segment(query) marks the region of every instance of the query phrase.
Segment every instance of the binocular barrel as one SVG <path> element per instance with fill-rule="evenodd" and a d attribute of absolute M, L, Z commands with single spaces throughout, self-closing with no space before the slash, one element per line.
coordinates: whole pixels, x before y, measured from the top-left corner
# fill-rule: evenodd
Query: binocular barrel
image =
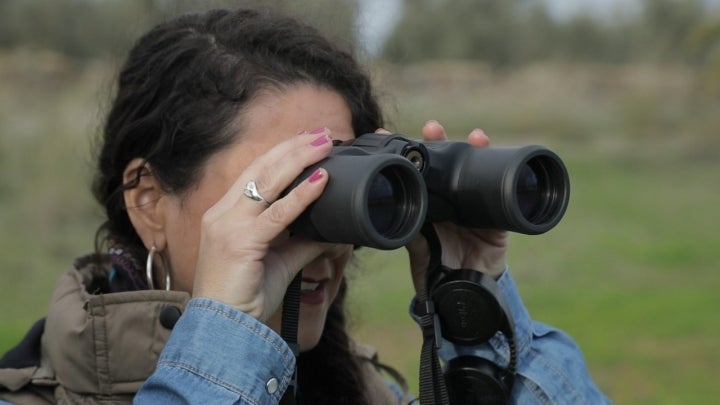
<path fill-rule="evenodd" d="M 328 158 L 307 170 L 299 178 L 305 178 L 320 165 L 328 171 L 330 179 L 323 193 L 290 227 L 291 231 L 321 241 L 352 244 L 383 249 L 394 249 L 405 245 L 411 241 L 423 225 L 427 209 L 427 195 L 421 175 L 415 167 L 402 156 L 390 154 L 369 154 L 360 149 L 337 147 Z"/>
<path fill-rule="evenodd" d="M 450 221 L 466 227 L 501 229 L 531 235 L 544 233 L 558 224 L 565 212 L 569 199 L 569 176 L 562 161 L 555 153 L 544 147 L 535 145 L 518 147 L 478 148 L 459 142 L 425 143 L 429 154 L 429 166 L 425 179 L 430 202 L 427 217 L 430 222 Z"/>
<path fill-rule="evenodd" d="M 564 164 L 555 153 L 542 146 L 526 146 L 514 148 L 475 148 L 464 142 L 416 142 L 397 135 L 365 134 L 352 141 L 349 145 L 335 146 L 328 158 L 309 168 L 298 178 L 297 183 L 321 166 L 329 172 L 329 182 L 323 193 L 290 227 L 293 232 L 321 241 L 352 244 L 382 249 L 393 249 L 406 245 L 416 236 L 424 223 L 450 221 L 462 226 L 477 228 L 493 228 L 534 235 L 546 232 L 554 227 L 564 215 L 569 199 L 569 178 Z"/>

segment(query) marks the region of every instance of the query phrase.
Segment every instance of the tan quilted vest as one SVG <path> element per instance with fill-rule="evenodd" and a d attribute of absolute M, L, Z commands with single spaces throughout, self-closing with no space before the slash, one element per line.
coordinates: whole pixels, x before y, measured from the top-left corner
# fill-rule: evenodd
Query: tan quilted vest
<path fill-rule="evenodd" d="M 142 384 L 154 370 L 161 351 L 170 335 L 170 330 L 159 321 L 162 311 L 182 310 L 190 298 L 189 294 L 182 292 L 153 290 L 135 291 L 98 295 L 89 294 L 85 288 L 92 274 L 107 273 L 107 269 L 90 268 L 68 272 L 60 278 L 54 291 L 42 338 L 41 366 L 18 369 L 0 369 L 0 398 L 15 404 L 129 404 Z M 358 346 L 358 355 L 367 360 L 362 367 L 372 404 L 398 404 L 397 398 L 388 387 L 376 364 L 376 354 L 366 347 Z"/>

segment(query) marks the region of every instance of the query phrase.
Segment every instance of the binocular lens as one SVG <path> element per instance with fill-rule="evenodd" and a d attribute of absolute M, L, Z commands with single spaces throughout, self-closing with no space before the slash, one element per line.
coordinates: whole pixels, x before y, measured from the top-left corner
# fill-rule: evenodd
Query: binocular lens
<path fill-rule="evenodd" d="M 529 164 L 527 164 L 521 169 L 516 188 L 516 192 L 520 209 L 524 217 L 530 222 L 537 212 L 538 208 L 541 204 L 542 197 L 537 174 Z"/>
<path fill-rule="evenodd" d="M 563 170 L 556 161 L 546 156 L 536 156 L 529 160 L 521 169 L 517 180 L 516 193 L 519 208 L 525 219 L 534 224 L 540 224 L 546 222 L 558 212 L 563 203 L 561 198 L 564 185 L 559 183 L 562 178 Z"/>
<path fill-rule="evenodd" d="M 369 192 L 367 202 L 368 211 L 372 225 L 379 233 L 385 235 L 392 229 L 398 214 L 398 199 L 393 184 L 381 171 L 372 181 Z"/>
<path fill-rule="evenodd" d="M 367 207 L 370 220 L 375 230 L 386 238 L 396 238 L 399 232 L 405 232 L 406 225 L 414 221 L 408 215 L 416 215 L 417 210 L 410 207 L 419 197 L 406 189 L 402 180 L 403 172 L 399 172 L 396 167 L 387 167 L 382 170 L 372 179 L 367 198 Z"/>

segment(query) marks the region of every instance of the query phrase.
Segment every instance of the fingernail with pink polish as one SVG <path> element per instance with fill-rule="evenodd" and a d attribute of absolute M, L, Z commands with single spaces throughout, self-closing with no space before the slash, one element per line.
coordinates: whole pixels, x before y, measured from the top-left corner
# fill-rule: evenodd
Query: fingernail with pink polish
<path fill-rule="evenodd" d="M 321 134 L 327 132 L 329 132 L 328 131 L 327 127 L 320 127 L 310 132 L 310 134 Z"/>
<path fill-rule="evenodd" d="M 329 135 L 325 134 L 313 140 L 310 145 L 317 147 L 325 144 L 331 141 L 330 140 Z"/>
<path fill-rule="evenodd" d="M 320 180 L 323 176 L 323 171 L 319 168 L 317 169 L 316 169 L 308 179 L 308 180 L 310 183 L 314 183 Z"/>

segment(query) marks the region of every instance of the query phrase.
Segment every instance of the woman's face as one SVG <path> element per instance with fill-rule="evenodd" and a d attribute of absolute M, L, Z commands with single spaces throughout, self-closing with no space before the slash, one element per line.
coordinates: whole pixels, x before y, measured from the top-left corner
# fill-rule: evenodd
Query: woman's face
<path fill-rule="evenodd" d="M 330 128 L 333 140 L 346 140 L 354 138 L 351 122 L 351 114 L 343 98 L 337 92 L 305 84 L 300 84 L 281 91 L 268 92 L 253 101 L 242 114 L 243 127 L 237 141 L 228 149 L 213 156 L 205 166 L 201 181 L 185 195 L 172 197 L 167 211 L 166 228 L 167 245 L 163 253 L 170 264 L 173 289 L 192 292 L 200 235 L 200 225 L 203 214 L 221 198 L 250 163 L 278 143 L 302 132 L 324 127 Z M 329 248 L 303 269 L 303 292 L 301 296 L 299 339 L 301 350 L 309 350 L 317 344 L 323 330 L 328 308 L 337 295 L 344 268 L 353 252 L 350 245 L 337 245 Z M 280 310 L 269 320 L 269 326 L 279 332 L 280 326 Z"/>

